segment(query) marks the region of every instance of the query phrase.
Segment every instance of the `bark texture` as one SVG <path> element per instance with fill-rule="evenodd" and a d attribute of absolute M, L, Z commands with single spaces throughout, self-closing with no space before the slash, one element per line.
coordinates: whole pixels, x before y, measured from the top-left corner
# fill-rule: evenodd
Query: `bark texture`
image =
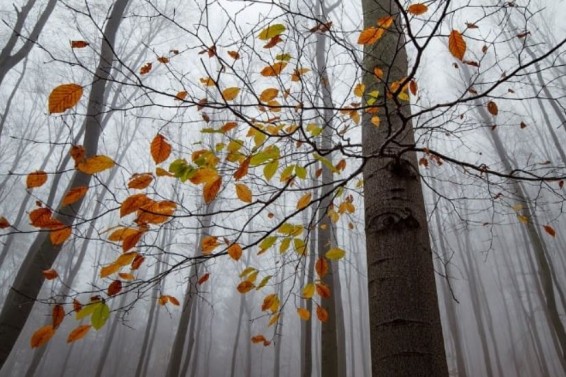
<path fill-rule="evenodd" d="M 366 47 L 364 54 L 364 81 L 367 91 L 377 90 L 381 93 L 378 114 L 381 120 L 380 128 L 370 123 L 371 114 L 365 114 L 363 120 L 363 153 L 366 158 L 364 177 L 366 242 L 368 259 L 368 289 L 370 305 L 370 330 L 372 353 L 372 375 L 392 377 L 448 376 L 437 298 L 431 250 L 419 173 L 415 153 L 406 150 L 415 144 L 410 116 L 410 109 L 407 103 L 393 99 L 384 100 L 387 90 L 393 82 L 407 76 L 407 60 L 397 3 L 390 0 L 363 0 L 364 28 L 375 26 L 379 18 L 391 15 L 395 16 L 395 23 L 377 43 Z M 372 70 L 377 66 L 384 71 L 383 79 L 378 81 Z"/>

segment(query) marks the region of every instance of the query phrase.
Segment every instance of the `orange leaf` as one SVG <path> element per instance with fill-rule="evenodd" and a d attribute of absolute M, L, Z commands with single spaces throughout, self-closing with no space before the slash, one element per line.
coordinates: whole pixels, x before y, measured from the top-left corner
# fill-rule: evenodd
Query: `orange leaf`
<path fill-rule="evenodd" d="M 498 107 L 496 103 L 492 101 L 489 101 L 487 105 L 487 108 L 490 114 L 494 116 L 497 116 L 498 114 Z"/>
<path fill-rule="evenodd" d="M 408 7 L 408 12 L 414 15 L 421 15 L 427 12 L 428 11 L 428 7 L 424 4 L 418 3 L 417 4 L 413 4 Z"/>
<path fill-rule="evenodd" d="M 153 175 L 150 173 L 145 173 L 141 174 L 134 174 L 128 183 L 128 188 L 135 189 L 143 189 L 147 187 L 153 180 Z"/>
<path fill-rule="evenodd" d="M 182 101 L 187 97 L 188 93 L 185 91 L 180 91 L 175 95 L 175 99 L 178 100 Z"/>
<path fill-rule="evenodd" d="M 376 66 L 375 68 L 374 66 L 374 74 L 378 79 L 382 79 L 384 75 L 384 73 L 382 69 Z"/>
<path fill-rule="evenodd" d="M 157 134 L 151 143 L 150 148 L 151 154 L 156 164 L 158 164 L 164 161 L 168 158 L 170 154 L 172 149 L 171 145 L 167 142 L 166 138 L 160 134 Z"/>
<path fill-rule="evenodd" d="M 255 288 L 255 286 L 251 281 L 247 280 L 244 281 L 243 281 L 237 286 L 237 290 L 242 294 L 244 294 Z"/>
<path fill-rule="evenodd" d="M 213 236 L 205 236 L 202 241 L 201 244 L 202 252 L 205 256 L 211 254 L 214 249 L 219 245 L 218 238 L 219 237 Z"/>
<path fill-rule="evenodd" d="M 169 296 L 167 295 L 163 295 L 159 297 L 158 301 L 161 306 L 162 306 L 166 305 L 169 301 Z"/>
<path fill-rule="evenodd" d="M 89 44 L 88 42 L 80 40 L 73 40 L 75 41 L 71 41 L 71 48 L 84 48 L 88 46 Z"/>
<path fill-rule="evenodd" d="M 239 59 L 240 58 L 240 54 L 236 51 L 228 51 L 228 55 L 234 59 L 235 60 Z"/>
<path fill-rule="evenodd" d="M 56 279 L 59 276 L 57 272 L 53 269 L 49 269 L 47 270 L 43 270 L 42 273 L 44 275 L 45 279 L 50 280 Z"/>
<path fill-rule="evenodd" d="M 31 338 L 30 342 L 31 348 L 37 348 L 42 346 L 48 342 L 52 338 L 55 333 L 55 328 L 51 325 L 46 325 L 35 331 Z"/>
<path fill-rule="evenodd" d="M 115 280 L 108 286 L 107 293 L 109 296 L 113 296 L 119 293 L 122 289 L 122 282 L 119 280 Z"/>
<path fill-rule="evenodd" d="M 81 325 L 70 332 L 67 338 L 67 343 L 71 343 L 75 341 L 79 340 L 85 337 L 91 327 L 91 325 Z"/>
<path fill-rule="evenodd" d="M 131 234 L 124 238 L 122 245 L 122 249 L 124 253 L 136 246 L 137 244 L 140 240 L 143 235 L 144 231 L 137 230 L 136 232 Z M 126 263 L 129 264 L 130 262 Z"/>
<path fill-rule="evenodd" d="M 466 50 L 466 43 L 461 33 L 457 30 L 452 30 L 449 37 L 449 50 L 453 56 L 462 61 L 464 57 Z"/>
<path fill-rule="evenodd" d="M 173 296 L 168 296 L 169 302 L 174 305 L 176 306 L 180 306 L 180 302 Z"/>
<path fill-rule="evenodd" d="M 100 271 L 100 277 L 103 278 L 115 273 L 121 269 L 123 267 L 116 263 L 112 263 L 112 264 L 102 267 Z"/>
<path fill-rule="evenodd" d="M 108 240 L 113 241 L 122 241 L 128 237 L 129 236 L 138 232 L 139 230 L 135 228 L 125 227 L 119 227 L 111 233 L 108 238 Z"/>
<path fill-rule="evenodd" d="M 0 217 L 0 229 L 4 229 L 10 227 L 10 223 L 9 222 L 4 216 Z"/>
<path fill-rule="evenodd" d="M 237 127 L 238 123 L 236 122 L 228 122 L 224 124 L 220 129 L 223 133 L 225 133 Z"/>
<path fill-rule="evenodd" d="M 57 329 L 64 319 L 65 313 L 63 306 L 59 304 L 58 304 L 53 307 L 52 314 L 52 325 L 54 329 Z"/>
<path fill-rule="evenodd" d="M 152 63 L 149 62 L 145 64 L 140 68 L 139 73 L 142 75 L 144 75 L 150 72 L 152 68 Z"/>
<path fill-rule="evenodd" d="M 283 70 L 287 65 L 287 63 L 285 62 L 278 62 L 263 68 L 261 72 L 260 72 L 262 76 L 268 77 L 272 76 L 276 76 L 280 75 Z"/>
<path fill-rule="evenodd" d="M 279 43 L 283 41 L 283 39 L 279 36 L 281 35 L 276 35 L 269 40 L 268 43 L 263 46 L 263 48 L 269 49 L 275 46 Z"/>
<path fill-rule="evenodd" d="M 252 201 L 252 193 L 250 189 L 244 184 L 240 183 L 236 183 L 235 185 L 237 197 L 242 201 L 246 203 L 251 203 Z"/>
<path fill-rule="evenodd" d="M 109 169 L 115 166 L 115 163 L 110 157 L 102 155 L 98 155 L 86 159 L 82 161 L 77 164 L 77 169 L 82 172 L 90 175 L 101 172 L 105 170 Z"/>
<path fill-rule="evenodd" d="M 242 248 L 239 244 L 235 243 L 234 242 L 227 250 L 227 252 L 231 258 L 237 261 L 240 259 L 243 252 Z"/>
<path fill-rule="evenodd" d="M 75 84 L 65 84 L 58 86 L 50 93 L 48 101 L 48 108 L 50 114 L 61 113 L 75 106 L 78 102 L 82 96 L 83 92 L 83 88 L 79 85 Z"/>
<path fill-rule="evenodd" d="M 261 102 L 268 102 L 272 100 L 278 96 L 279 90 L 274 88 L 269 88 L 264 90 L 263 90 L 259 98 Z"/>
<path fill-rule="evenodd" d="M 86 195 L 88 188 L 87 186 L 78 186 L 80 187 L 75 187 L 70 189 L 67 193 L 62 200 L 62 205 L 64 206 L 69 205 L 74 203 Z"/>
<path fill-rule="evenodd" d="M 138 254 L 134 259 L 131 264 L 131 268 L 132 270 L 136 270 L 139 269 L 139 268 L 146 258 Z"/>
<path fill-rule="evenodd" d="M 234 174 L 234 176 L 235 180 L 238 180 L 242 178 L 248 174 L 248 171 L 251 158 L 249 157 L 245 159 L 244 159 L 240 165 L 240 166 Z"/>
<path fill-rule="evenodd" d="M 251 340 L 254 343 L 263 343 L 267 341 L 265 337 L 262 335 L 256 335 L 252 337 Z"/>
<path fill-rule="evenodd" d="M 151 203 L 152 201 L 147 195 L 143 194 L 136 194 L 130 196 L 123 201 L 121 205 L 120 212 L 120 217 L 123 217 L 138 210 L 138 209 Z"/>
<path fill-rule="evenodd" d="M 306 208 L 310 203 L 312 198 L 312 193 L 306 193 L 308 194 L 304 194 L 298 201 L 296 207 L 299 210 Z"/>
<path fill-rule="evenodd" d="M 26 187 L 29 189 L 39 187 L 46 183 L 48 178 L 46 173 L 43 171 L 36 171 L 29 174 L 28 175 L 26 181 Z"/>
<path fill-rule="evenodd" d="M 135 280 L 135 276 L 131 273 L 118 273 L 118 275 L 122 280 L 129 281 Z"/>
<path fill-rule="evenodd" d="M 156 170 L 156 175 L 159 177 L 165 176 L 170 177 L 174 177 L 174 175 L 166 170 L 160 167 L 157 167 Z"/>
<path fill-rule="evenodd" d="M 176 209 L 177 205 L 174 201 L 167 201 L 154 202 L 154 201 L 141 207 L 138 211 L 137 223 L 144 223 L 159 224 L 164 222 L 168 220 L 173 214 Z"/>
<path fill-rule="evenodd" d="M 301 319 L 306 321 L 310 319 L 310 312 L 306 309 L 301 307 L 297 309 L 297 313 Z"/>
<path fill-rule="evenodd" d="M 198 283 L 200 285 L 201 285 L 206 282 L 209 278 L 210 277 L 210 273 L 205 273 L 204 275 L 199 278 Z"/>
<path fill-rule="evenodd" d="M 114 263 L 122 267 L 126 266 L 133 262 L 138 255 L 138 253 L 134 252 L 127 252 L 122 254 L 121 254 Z"/>
<path fill-rule="evenodd" d="M 324 307 L 317 305 L 317 309 L 316 311 L 318 319 L 322 322 L 326 322 L 328 319 L 328 313 Z"/>
<path fill-rule="evenodd" d="M 556 237 L 556 233 L 554 228 L 552 226 L 548 225 L 544 225 L 543 227 L 546 233 L 553 237 L 553 238 Z"/>
<path fill-rule="evenodd" d="M 315 264 L 315 269 L 320 278 L 322 278 L 327 275 L 327 274 L 329 270 L 329 265 L 325 258 L 318 258 Z"/>
<path fill-rule="evenodd" d="M 50 233 L 50 239 L 52 244 L 55 245 L 60 245 L 64 243 L 71 235 L 72 231 L 71 227 L 64 227 L 64 228 L 53 230 Z"/>
<path fill-rule="evenodd" d="M 317 283 L 316 284 L 316 290 L 318 295 L 322 298 L 327 298 L 331 297 L 331 293 L 330 289 L 325 283 L 321 282 Z"/>
<path fill-rule="evenodd" d="M 203 197 L 205 201 L 206 205 L 213 201 L 216 197 L 221 187 L 222 182 L 222 178 L 218 175 L 215 180 L 211 182 L 209 182 L 204 185 L 203 192 Z"/>

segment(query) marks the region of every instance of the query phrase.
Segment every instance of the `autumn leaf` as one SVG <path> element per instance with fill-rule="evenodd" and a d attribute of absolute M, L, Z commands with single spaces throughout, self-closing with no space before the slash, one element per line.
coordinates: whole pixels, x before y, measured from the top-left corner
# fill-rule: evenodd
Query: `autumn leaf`
<path fill-rule="evenodd" d="M 227 52 L 230 57 L 235 60 L 238 60 L 240 58 L 240 54 L 236 51 L 229 51 Z"/>
<path fill-rule="evenodd" d="M 298 68 L 294 70 L 292 76 L 291 74 L 291 79 L 293 82 L 297 82 L 301 80 L 302 75 L 303 75 L 311 70 L 308 68 Z"/>
<path fill-rule="evenodd" d="M 278 62 L 271 65 L 264 67 L 261 72 L 260 72 L 262 76 L 269 77 L 279 76 L 283 70 L 287 65 L 287 63 L 285 62 Z"/>
<path fill-rule="evenodd" d="M 466 50 L 466 43 L 461 33 L 457 30 L 452 30 L 449 37 L 449 50 L 452 55 L 458 59 L 462 61 L 464 57 Z"/>
<path fill-rule="evenodd" d="M 416 96 L 418 90 L 418 86 L 415 80 L 411 80 L 409 83 L 409 89 L 412 95 Z"/>
<path fill-rule="evenodd" d="M 48 103 L 48 109 L 50 114 L 62 113 L 76 105 L 82 96 L 83 92 L 82 86 L 75 84 L 63 84 L 53 89 L 49 96 Z"/>
<path fill-rule="evenodd" d="M 36 171 L 29 174 L 28 175 L 26 179 L 26 185 L 27 189 L 29 189 L 39 187 L 46 183 L 48 178 L 46 173 L 43 171 Z"/>
<path fill-rule="evenodd" d="M 128 183 L 128 188 L 135 189 L 144 189 L 148 186 L 150 185 L 153 180 L 153 175 L 150 173 L 145 173 L 141 174 L 135 174 L 133 175 Z"/>
<path fill-rule="evenodd" d="M 54 329 L 57 329 L 63 321 L 65 316 L 65 312 L 63 306 L 59 304 L 57 304 L 53 307 L 52 314 L 52 325 Z"/>
<path fill-rule="evenodd" d="M 71 343 L 81 339 L 84 338 L 92 326 L 90 325 L 81 325 L 70 332 L 67 338 L 67 343 Z"/>
<path fill-rule="evenodd" d="M 77 186 L 79 187 L 74 187 L 69 190 L 63 198 L 62 201 L 62 205 L 64 206 L 72 204 L 76 202 L 80 199 L 85 196 L 88 190 L 88 186 Z"/>
<path fill-rule="evenodd" d="M 310 203 L 312 198 L 312 193 L 306 193 L 308 194 L 304 194 L 298 201 L 296 205 L 296 208 L 299 210 L 306 208 Z"/>
<path fill-rule="evenodd" d="M 326 322 L 328 319 L 328 313 L 326 310 L 326 309 L 319 305 L 317 305 L 316 313 L 318 318 L 321 322 Z"/>
<path fill-rule="evenodd" d="M 88 46 L 89 44 L 88 42 L 81 40 L 75 40 L 71 41 L 71 48 L 75 49 L 76 48 L 84 48 Z"/>
<path fill-rule="evenodd" d="M 417 3 L 409 6 L 407 10 L 410 14 L 417 15 L 415 16 L 421 15 L 427 12 L 429 10 L 428 9 L 427 5 L 421 3 Z"/>
<path fill-rule="evenodd" d="M 300 307 L 297 310 L 297 314 L 298 314 L 301 320 L 308 321 L 310 318 L 310 313 L 307 309 Z"/>
<path fill-rule="evenodd" d="M 168 296 L 169 302 L 174 305 L 176 306 L 180 306 L 180 303 L 178 299 L 173 296 Z"/>
<path fill-rule="evenodd" d="M 330 289 L 325 283 L 321 282 L 315 284 L 317 294 L 322 298 L 327 298 L 331 297 L 331 293 Z"/>
<path fill-rule="evenodd" d="M 64 228 L 53 230 L 50 233 L 50 240 L 53 245 L 60 245 L 64 243 L 71 235 L 72 231 L 71 227 L 64 227 Z"/>
<path fill-rule="evenodd" d="M 205 203 L 209 204 L 211 202 L 215 199 L 221 187 L 222 182 L 222 178 L 218 175 L 212 182 L 208 182 L 204 185 L 203 192 L 203 196 Z"/>
<path fill-rule="evenodd" d="M 169 144 L 164 136 L 160 134 L 157 134 L 152 141 L 150 145 L 150 150 L 152 157 L 156 164 L 158 164 L 166 160 L 169 156 L 171 152 L 172 148 L 170 144 Z"/>
<path fill-rule="evenodd" d="M 264 90 L 263 90 L 259 98 L 261 102 L 268 102 L 272 100 L 278 96 L 279 90 L 274 88 L 269 88 Z"/>
<path fill-rule="evenodd" d="M 166 64 L 170 62 L 170 59 L 168 57 L 162 56 L 157 58 L 157 61 L 163 64 Z"/>
<path fill-rule="evenodd" d="M 309 299 L 313 297 L 315 292 L 316 288 L 314 283 L 309 283 L 305 285 L 302 290 L 302 296 L 305 298 Z"/>
<path fill-rule="evenodd" d="M 102 301 L 94 304 L 94 309 L 91 316 L 91 324 L 94 329 L 97 330 L 101 329 L 105 324 L 110 316 L 110 309 L 107 304 Z"/>
<path fill-rule="evenodd" d="M 227 101 L 231 101 L 235 99 L 238 95 L 240 91 L 240 88 L 236 87 L 231 87 L 223 90 L 222 94 L 225 100 Z"/>
<path fill-rule="evenodd" d="M 205 282 L 209 280 L 210 274 L 211 273 L 206 273 L 200 277 L 198 281 L 198 284 L 201 285 L 205 283 Z"/>
<path fill-rule="evenodd" d="M 238 244 L 237 243 L 233 243 L 227 250 L 228 255 L 233 259 L 237 261 L 240 259 L 243 252 L 242 247 Z"/>
<path fill-rule="evenodd" d="M 10 227 L 11 225 L 8 220 L 4 217 L 0 217 L 0 229 L 4 229 Z"/>
<path fill-rule="evenodd" d="M 122 282 L 119 280 L 114 280 L 108 287 L 107 292 L 108 296 L 113 296 L 119 293 L 122 289 Z"/>
<path fill-rule="evenodd" d="M 219 246 L 218 237 L 209 235 L 204 237 L 201 243 L 202 253 L 206 255 L 207 255 L 211 254 L 214 249 Z"/>
<path fill-rule="evenodd" d="M 48 342 L 52 338 L 55 333 L 55 328 L 51 325 L 46 325 L 35 331 L 31 338 L 30 342 L 31 348 L 37 348 L 42 346 Z"/>
<path fill-rule="evenodd" d="M 84 147 L 83 146 L 73 145 L 70 150 L 69 153 L 75 162 L 75 164 L 77 164 L 83 160 L 84 160 L 86 155 L 86 151 Z"/>
<path fill-rule="evenodd" d="M 43 270 L 42 273 L 45 278 L 45 279 L 50 280 L 56 279 L 59 276 L 56 270 L 52 269 L 47 269 L 49 270 Z"/>
<path fill-rule="evenodd" d="M 257 37 L 261 40 L 268 40 L 283 33 L 286 29 L 286 27 L 282 24 L 275 24 L 269 26 L 261 31 Z"/>
<path fill-rule="evenodd" d="M 122 280 L 129 281 L 135 280 L 135 275 L 131 273 L 118 273 L 118 275 Z"/>
<path fill-rule="evenodd" d="M 251 338 L 252 343 L 263 343 L 267 341 L 265 337 L 262 335 L 256 335 Z"/>
<path fill-rule="evenodd" d="M 263 48 L 267 49 L 271 48 L 275 46 L 279 43 L 283 41 L 282 37 L 278 35 L 270 39 L 263 47 Z"/>
<path fill-rule="evenodd" d="M 498 114 L 498 107 L 496 103 L 492 101 L 489 101 L 487 105 L 488 112 L 492 115 L 495 116 L 499 115 Z"/>
<path fill-rule="evenodd" d="M 329 265 L 325 258 L 318 258 L 315 264 L 315 270 L 319 276 L 321 278 L 322 278 L 327 275 L 327 274 L 329 270 Z"/>
<path fill-rule="evenodd" d="M 246 203 L 251 203 L 252 201 L 252 193 L 248 186 L 244 184 L 240 183 L 236 183 L 235 185 L 236 193 L 237 197 L 242 201 Z"/>
<path fill-rule="evenodd" d="M 345 255 L 345 251 L 341 249 L 336 247 L 337 248 L 331 248 L 325 255 L 326 258 L 333 261 L 336 261 L 343 258 Z"/>
<path fill-rule="evenodd" d="M 175 99 L 181 101 L 182 101 L 187 97 L 188 93 L 185 91 L 180 91 L 175 95 Z"/>
<path fill-rule="evenodd" d="M 136 194 L 130 196 L 123 201 L 120 208 L 120 217 L 123 217 L 138 210 L 142 207 L 148 205 L 153 201 L 145 194 Z M 116 241 L 119 239 L 110 239 Z"/>
<path fill-rule="evenodd" d="M 146 258 L 139 254 L 137 255 L 136 255 L 134 259 L 131 263 L 131 269 L 133 270 L 137 270 L 141 266 L 145 259 Z"/>
<path fill-rule="evenodd" d="M 83 173 L 90 175 L 98 173 L 111 168 L 115 166 L 115 162 L 109 157 L 104 155 L 98 155 L 86 159 L 82 161 L 77 164 L 77 169 Z"/>
<path fill-rule="evenodd" d="M 244 294 L 248 292 L 254 288 L 255 286 L 251 281 L 247 280 L 240 282 L 239 285 L 237 287 L 238 292 L 239 292 L 242 294 Z"/>
<path fill-rule="evenodd" d="M 354 91 L 354 95 L 358 97 L 362 97 L 364 92 L 365 92 L 365 85 L 362 83 L 358 83 L 355 87 L 353 93 Z"/>
<path fill-rule="evenodd" d="M 543 227 L 546 233 L 550 235 L 551 237 L 555 238 L 556 236 L 556 232 L 554 228 L 552 226 L 548 225 L 544 225 Z"/>
<path fill-rule="evenodd" d="M 122 267 L 122 266 L 116 263 L 111 263 L 113 264 L 110 264 L 101 268 L 100 273 L 100 277 L 103 278 L 104 278 L 113 274 L 119 271 Z"/>
<path fill-rule="evenodd" d="M 149 62 L 145 64 L 140 68 L 139 73 L 142 75 L 148 74 L 151 71 L 152 67 L 152 63 Z"/>
<path fill-rule="evenodd" d="M 240 166 L 234 174 L 233 177 L 234 175 L 235 180 L 238 180 L 242 178 L 247 175 L 250 163 L 250 157 L 247 157 L 240 165 Z"/>

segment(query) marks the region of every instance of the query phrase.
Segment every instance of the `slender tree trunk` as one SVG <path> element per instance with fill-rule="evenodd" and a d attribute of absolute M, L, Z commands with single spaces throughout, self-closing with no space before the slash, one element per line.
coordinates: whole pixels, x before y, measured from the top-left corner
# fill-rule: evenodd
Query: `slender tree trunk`
<path fill-rule="evenodd" d="M 364 81 L 367 91 L 378 90 L 381 94 L 378 115 L 381 120 L 381 127 L 374 127 L 370 121 L 370 114 L 364 114 L 362 130 L 363 155 L 366 159 L 364 169 L 364 190 L 366 241 L 368 257 L 368 277 L 370 308 L 370 328 L 373 375 L 391 377 L 448 376 L 429 237 L 423 197 L 415 152 L 402 152 L 404 146 L 415 145 L 411 121 L 407 118 L 410 112 L 409 105 L 403 105 L 385 95 L 391 83 L 407 76 L 408 64 L 400 22 L 396 2 L 388 0 L 362 0 L 365 27 L 374 27 L 377 19 L 390 15 L 396 16 L 396 22 L 378 42 L 364 49 Z M 386 82 L 378 81 L 372 72 L 377 65 L 383 70 Z"/>
<path fill-rule="evenodd" d="M 41 271 L 51 268 L 61 249 L 61 245 L 53 245 L 46 232 L 40 232 L 36 238 L 25 258 L 0 314 L 0 366 L 3 366 L 27 320 L 44 281 Z M 102 43 L 100 60 L 95 75 L 97 79 L 93 84 L 87 110 L 84 145 L 87 158 L 97 154 L 99 137 L 101 133 L 100 120 L 104 110 L 102 102 L 114 59 L 113 48 L 120 23 L 129 1 L 125 0 L 115 3 L 104 31 L 104 37 Z M 67 226 L 71 226 L 81 209 L 83 198 L 73 204 L 58 208 L 56 217 Z M 71 180 L 69 187 L 89 186 L 91 176 L 76 171 Z"/>

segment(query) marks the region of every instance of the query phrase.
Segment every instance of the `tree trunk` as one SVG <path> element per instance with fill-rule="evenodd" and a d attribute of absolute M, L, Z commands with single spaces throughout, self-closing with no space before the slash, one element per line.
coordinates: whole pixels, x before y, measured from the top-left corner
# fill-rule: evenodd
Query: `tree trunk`
<path fill-rule="evenodd" d="M 378 115 L 381 119 L 381 127 L 375 127 L 370 121 L 370 114 L 364 114 L 362 132 L 363 155 L 366 159 L 364 169 L 364 193 L 366 242 L 368 258 L 368 288 L 370 304 L 370 328 L 373 375 L 391 377 L 448 376 L 429 237 L 424 203 L 415 153 L 402 150 L 414 145 L 414 140 L 409 106 L 400 104 L 394 99 L 383 100 L 390 84 L 407 76 L 408 65 L 396 2 L 389 0 L 363 0 L 364 27 L 375 26 L 376 20 L 387 15 L 396 16 L 396 24 L 391 27 L 378 42 L 364 49 L 364 82 L 368 91 L 377 90 L 381 93 Z M 385 82 L 377 80 L 372 72 L 377 65 L 383 70 Z"/>
<path fill-rule="evenodd" d="M 47 232 L 40 232 L 30 248 L 8 295 L 0 316 L 0 367 L 3 366 L 25 324 L 44 281 L 42 271 L 51 268 L 62 247 L 51 243 Z M 103 100 L 107 82 L 111 71 L 114 59 L 113 48 L 119 26 L 128 3 L 128 0 L 115 3 L 104 31 L 104 36 L 102 43 L 100 60 L 95 75 L 97 79 L 93 84 L 89 100 L 85 122 L 86 127 L 84 143 L 87 158 L 97 154 L 99 137 L 102 130 L 100 124 L 101 118 L 105 112 Z M 72 226 L 76 215 L 80 210 L 83 198 L 71 205 L 59 207 L 56 212 L 58 220 L 68 226 Z M 91 176 L 76 171 L 71 181 L 69 187 L 89 186 Z"/>

